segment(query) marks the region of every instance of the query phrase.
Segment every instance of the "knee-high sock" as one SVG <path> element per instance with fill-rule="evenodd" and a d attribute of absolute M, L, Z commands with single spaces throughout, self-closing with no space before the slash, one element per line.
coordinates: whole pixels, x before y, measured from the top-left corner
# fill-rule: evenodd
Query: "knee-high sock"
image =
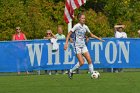
<path fill-rule="evenodd" d="M 89 64 L 89 69 L 90 73 L 93 73 L 94 70 L 93 65 L 94 64 Z"/>
<path fill-rule="evenodd" d="M 80 68 L 79 61 L 71 70 L 70 68 L 70 72 L 72 72 L 79 68 Z"/>

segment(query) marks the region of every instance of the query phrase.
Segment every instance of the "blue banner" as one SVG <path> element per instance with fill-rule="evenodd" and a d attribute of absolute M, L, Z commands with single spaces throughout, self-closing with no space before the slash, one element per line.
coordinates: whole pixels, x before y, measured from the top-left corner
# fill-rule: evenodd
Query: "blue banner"
<path fill-rule="evenodd" d="M 28 71 L 35 70 L 56 70 L 69 69 L 75 65 L 78 61 L 73 50 L 73 48 L 72 44 L 69 44 L 69 47 L 65 52 L 64 49 L 65 40 L 58 40 L 59 48 L 57 51 L 52 51 L 52 45 L 50 41 L 48 40 L 30 40 L 28 41 L 16 41 L 0 42 L 0 72 L 12 72 L 23 71 L 30 70 Z M 140 39 L 139 39 L 130 38 L 126 39 L 106 38 L 104 38 L 105 42 L 101 42 L 98 40 L 94 39 L 90 39 L 88 43 L 87 44 L 88 49 L 90 54 L 95 68 L 140 68 L 140 53 L 139 55 L 140 49 Z M 85 61 L 85 65 L 80 69 L 87 69 L 88 67 L 86 60 Z"/>

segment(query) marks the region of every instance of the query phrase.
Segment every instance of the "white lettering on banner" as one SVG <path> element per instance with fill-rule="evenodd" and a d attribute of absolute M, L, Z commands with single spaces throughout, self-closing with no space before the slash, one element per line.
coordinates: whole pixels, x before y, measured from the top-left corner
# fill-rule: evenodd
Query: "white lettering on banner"
<path fill-rule="evenodd" d="M 94 63 L 96 64 L 100 64 L 101 63 L 99 59 L 100 58 L 99 53 L 100 55 L 99 51 L 100 52 L 99 48 L 100 46 L 102 51 L 103 50 L 103 46 L 102 42 L 91 42 L 91 50 L 95 50 L 95 59 Z M 95 49 L 93 49 L 93 46 L 95 46 Z"/>
<path fill-rule="evenodd" d="M 26 45 L 28 48 L 29 54 L 31 65 L 32 67 L 34 64 L 35 53 L 36 53 L 38 65 L 39 67 L 40 65 L 42 54 L 42 49 L 44 44 L 42 43 L 38 43 L 40 44 L 37 43 L 35 44 L 26 44 Z M 34 45 L 34 50 L 33 48 Z M 40 45 L 40 49 L 39 47 Z"/>
<path fill-rule="evenodd" d="M 47 65 L 52 65 L 53 64 L 52 60 L 52 55 L 55 55 L 55 64 L 54 62 L 55 65 L 59 65 L 60 63 L 59 58 L 60 54 L 59 56 L 59 50 L 58 50 L 54 52 L 52 52 L 52 44 L 48 43 L 46 44 L 48 47 L 48 55 L 47 59 L 48 57 L 48 61 Z"/>
<path fill-rule="evenodd" d="M 129 63 L 129 48 L 130 42 L 126 42 L 127 46 L 127 50 L 124 42 L 118 42 L 119 46 L 119 59 L 118 63 L 122 63 L 121 59 L 122 55 L 122 53 L 123 52 L 126 62 L 127 63 Z M 122 51 L 121 53 L 121 49 Z"/>
<path fill-rule="evenodd" d="M 122 63 L 122 52 L 126 61 L 126 63 L 129 63 L 129 48 L 130 42 L 126 42 L 126 46 L 125 43 L 121 41 L 117 42 L 117 46 L 113 41 L 109 41 L 106 46 L 105 51 L 105 55 L 106 59 L 109 64 L 113 64 L 116 60 L 117 56 L 117 48 L 119 48 L 119 52 L 118 50 L 119 54 L 119 58 L 118 63 Z M 110 50 L 111 52 L 110 48 L 111 44 L 113 47 L 113 52 L 112 50 L 113 54 L 110 54 Z M 110 59 L 111 55 L 113 55 L 112 61 L 110 60 L 111 58 Z M 126 47 L 127 44 L 127 49 Z"/>
<path fill-rule="evenodd" d="M 106 46 L 105 51 L 105 55 L 106 59 L 109 64 L 113 64 L 116 60 L 117 56 L 117 49 L 116 45 L 113 41 L 109 41 Z M 110 54 L 110 48 L 111 44 L 113 47 L 113 52 L 112 50 L 113 54 Z M 110 59 L 111 56 L 109 55 L 113 55 L 112 61 L 110 60 L 111 58 Z"/>
<path fill-rule="evenodd" d="M 74 64 L 75 63 L 75 56 L 72 55 L 72 50 L 69 48 L 65 52 L 65 54 L 64 55 L 66 56 L 64 57 L 65 59 L 63 64 Z M 69 57 L 72 58 L 72 61 L 71 62 L 69 62 Z M 73 58 L 72 57 L 73 57 Z"/>
<path fill-rule="evenodd" d="M 65 51 L 60 49 L 55 52 L 52 52 L 52 44 L 50 43 L 36 43 L 32 44 L 26 44 L 27 48 L 28 48 L 29 56 L 31 64 L 32 67 L 35 63 L 34 62 L 35 59 L 37 59 L 38 66 L 40 66 L 41 60 L 42 57 L 46 57 L 44 58 L 48 59 L 48 62 L 46 62 L 46 65 L 51 65 L 55 64 L 53 65 L 68 64 L 75 64 L 76 58 L 75 53 L 73 56 L 73 50 L 70 48 L 69 48 Z M 103 44 L 103 42 L 91 42 L 91 49 L 89 49 L 89 51 L 91 54 L 94 49 L 95 51 L 95 59 L 91 59 L 94 61 L 94 64 L 101 64 L 100 54 L 103 53 L 104 53 L 104 58 L 105 58 L 107 63 L 110 64 L 114 64 L 115 62 L 122 63 L 122 60 L 124 60 L 124 62 L 129 63 L 129 59 L 130 53 L 128 52 L 130 52 L 129 48 L 130 46 L 130 42 L 126 41 L 127 42 L 121 41 L 116 41 L 118 42 L 111 41 L 109 41 L 105 43 L 106 45 Z M 47 47 L 48 51 L 47 55 L 43 55 L 42 52 L 44 48 L 42 47 Z M 60 43 L 63 44 L 62 46 L 66 43 Z M 54 59 L 53 61 L 53 56 L 55 56 Z M 65 54 L 60 54 L 60 53 L 64 53 Z M 64 60 L 61 59 L 64 58 Z M 84 63 L 87 64 L 87 62 Z"/>

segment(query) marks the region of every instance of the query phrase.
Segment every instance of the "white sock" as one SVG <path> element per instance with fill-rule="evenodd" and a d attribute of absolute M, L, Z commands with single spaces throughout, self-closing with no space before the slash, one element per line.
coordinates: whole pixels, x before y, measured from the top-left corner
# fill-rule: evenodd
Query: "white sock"
<path fill-rule="evenodd" d="M 93 65 L 94 64 L 89 64 L 89 69 L 90 73 L 93 73 L 94 70 Z"/>
<path fill-rule="evenodd" d="M 80 68 L 79 62 L 71 69 L 70 70 L 71 73 L 77 69 Z"/>

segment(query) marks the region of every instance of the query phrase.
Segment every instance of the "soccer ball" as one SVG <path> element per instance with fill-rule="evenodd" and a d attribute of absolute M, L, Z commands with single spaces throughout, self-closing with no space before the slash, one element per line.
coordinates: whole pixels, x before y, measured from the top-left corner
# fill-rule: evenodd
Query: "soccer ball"
<path fill-rule="evenodd" d="M 97 71 L 93 71 L 92 75 L 91 73 L 91 78 L 95 78 L 96 79 L 100 77 L 100 73 Z"/>

